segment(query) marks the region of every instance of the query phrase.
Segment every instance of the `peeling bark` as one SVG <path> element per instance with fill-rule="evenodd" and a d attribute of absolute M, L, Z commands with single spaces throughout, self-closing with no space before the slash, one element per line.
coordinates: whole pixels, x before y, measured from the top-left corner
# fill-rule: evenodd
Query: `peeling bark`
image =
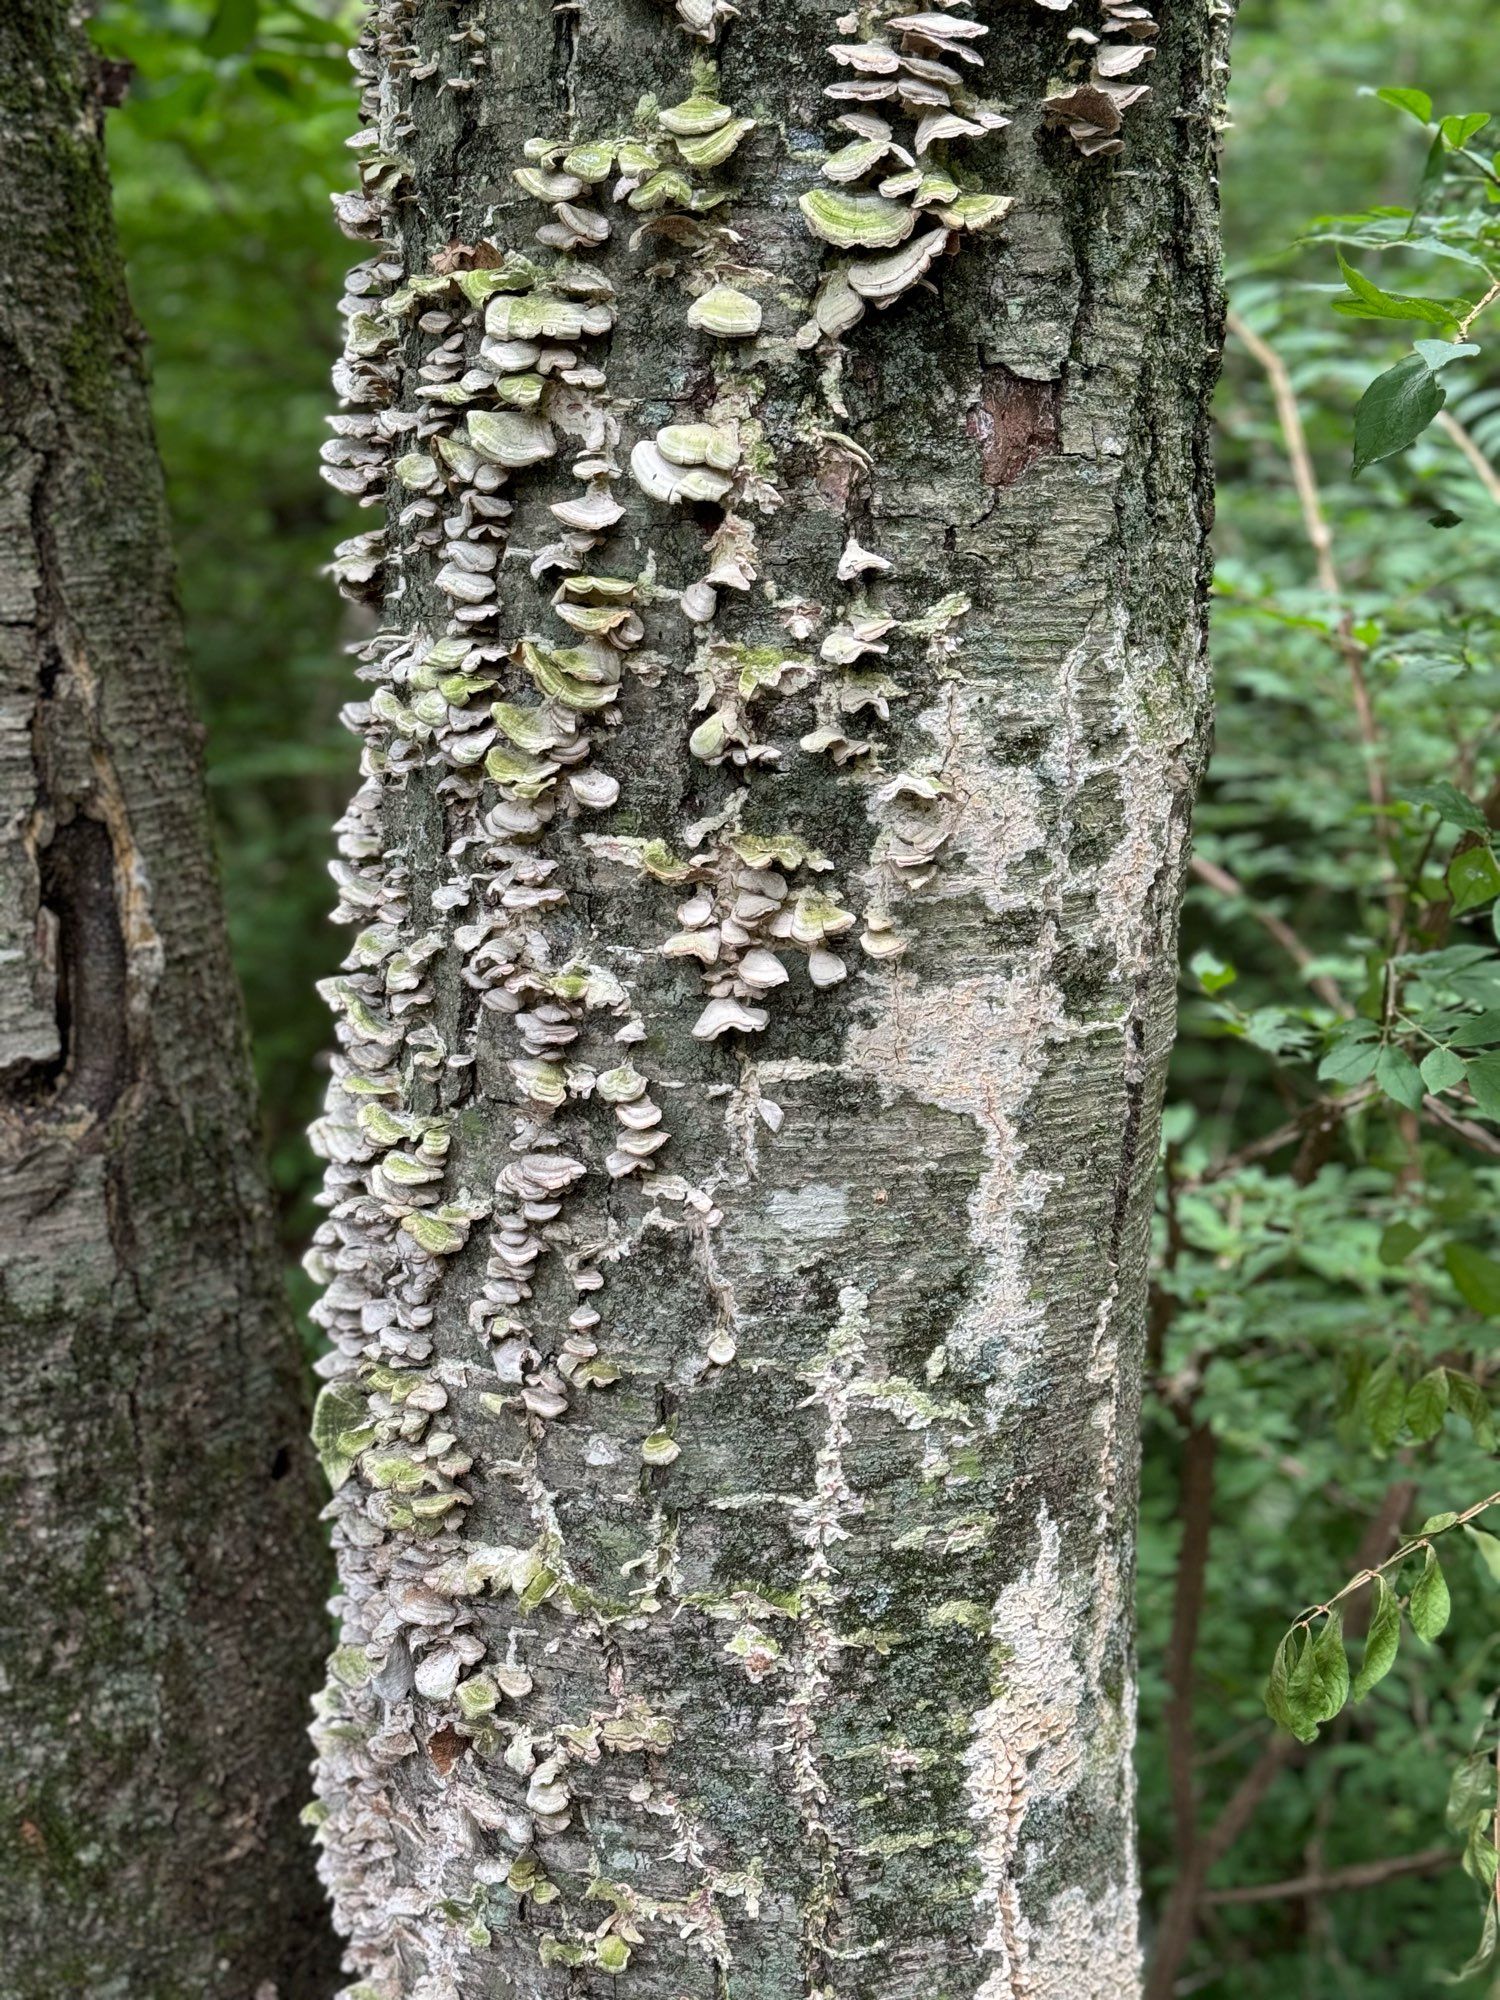
<path fill-rule="evenodd" d="M 826 11 L 781 0 L 732 21 L 708 0 L 678 0 L 677 16 L 719 59 L 695 78 L 669 11 L 627 0 L 555 14 L 539 0 L 451 12 L 392 0 L 367 38 L 363 189 L 340 212 L 373 253 L 352 279 L 333 480 L 387 512 L 338 559 L 346 586 L 380 603 L 386 629 L 361 655 L 365 781 L 342 828 L 341 915 L 365 927 L 332 997 L 341 1047 L 322 1137 L 332 1210 L 314 1256 L 333 1344 L 317 1429 L 333 1479 L 343 1628 L 317 1730 L 324 1865 L 360 2000 L 550 2000 L 631 1990 L 669 2000 L 1125 2000 L 1137 1991 L 1131 1586 L 1146 1257 L 1160 1095 L 1173 1018 L 1175 923 L 1193 790 L 1206 748 L 1207 407 L 1221 334 L 1213 155 L 1228 10 L 1103 8 L 1102 89 L 1059 4 L 983 9 L 985 73 L 1011 119 L 933 154 L 1013 203 L 918 249 L 927 282 L 854 321 L 883 276 L 826 248 L 861 227 L 883 255 L 910 220 L 824 198 L 802 226 L 833 115 L 824 86 L 891 67 L 879 48 L 833 64 Z M 711 172 L 673 165 L 676 130 L 733 135 Z M 597 635 L 564 659 L 555 625 L 582 605 Z M 557 383 L 514 336 L 549 324 Z M 652 174 L 683 181 L 652 224 Z"/>
<path fill-rule="evenodd" d="M 20 0 L 0 15 L 0 1162 L 0 1330 L 12 1411 L 0 1444 L 0 1708 L 8 1762 L 0 1820 L 0 1988 L 10 2000 L 201 2000 L 313 1994 L 327 1966 L 315 1884 L 297 1817 L 306 1759 L 300 1712 L 322 1642 L 322 1569 L 302 1428 L 298 1362 L 270 1224 L 243 1027 L 223 933 L 138 332 L 129 313 L 109 211 L 99 78 L 75 11 L 52 0 Z"/>

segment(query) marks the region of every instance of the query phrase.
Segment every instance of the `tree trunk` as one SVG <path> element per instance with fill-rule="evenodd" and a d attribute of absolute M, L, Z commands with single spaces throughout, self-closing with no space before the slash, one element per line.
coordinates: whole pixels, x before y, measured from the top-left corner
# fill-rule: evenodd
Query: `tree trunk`
<path fill-rule="evenodd" d="M 307 1758 L 303 1705 L 325 1641 L 313 1471 L 305 1462 L 299 1366 L 258 1154 L 251 1075 L 221 917 L 142 357 L 115 247 L 102 142 L 101 80 L 75 10 L 57 0 L 16 0 L 0 13 L 0 926 L 0 1318 L 12 1415 L 0 1449 L 0 1704 L 7 1764 L 0 1828 L 0 1988 L 9 2000 L 202 2000 L 314 1994 L 327 1967 L 316 1880 L 297 1820 Z"/>
<path fill-rule="evenodd" d="M 1210 702 L 1204 646 L 1207 412 L 1220 335 L 1213 150 L 1228 8 L 1135 5 L 1040 2 L 878 30 L 874 49 L 807 0 L 744 11 L 679 0 L 695 45 L 649 0 L 519 1 L 474 15 L 390 0 L 367 36 L 362 186 L 340 215 L 376 247 L 352 278 L 330 477 L 388 511 L 338 556 L 344 586 L 381 604 L 385 627 L 362 652 L 363 783 L 342 826 L 341 916 L 364 926 L 333 997 L 341 1042 L 324 1126 L 331 1212 L 314 1254 L 334 1346 L 315 1428 L 333 1480 L 343 1626 L 318 1729 L 325 1866 L 361 2000 L 547 1999 L 630 1990 L 665 2000 L 1118 2000 L 1137 1991 L 1131 1586 L 1144 1285 L 1160 1091 L 1173 1020 L 1175 910 Z M 873 119 L 936 177 L 916 187 Z M 985 118 L 985 77 L 1013 122 Z"/>

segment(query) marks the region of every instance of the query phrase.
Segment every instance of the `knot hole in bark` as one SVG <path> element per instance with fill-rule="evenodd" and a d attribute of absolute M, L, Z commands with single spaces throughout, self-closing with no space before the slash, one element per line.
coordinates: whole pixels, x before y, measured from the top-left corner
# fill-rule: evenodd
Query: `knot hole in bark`
<path fill-rule="evenodd" d="M 14 1112 L 63 1116 L 90 1113 L 102 1124 L 125 1088 L 129 1058 L 126 952 L 116 889 L 113 843 L 107 827 L 98 820 L 79 813 L 58 827 L 39 855 L 39 947 L 50 960 L 59 1053 L 49 1062 L 29 1064 L 5 1080 L 0 1105 Z"/>

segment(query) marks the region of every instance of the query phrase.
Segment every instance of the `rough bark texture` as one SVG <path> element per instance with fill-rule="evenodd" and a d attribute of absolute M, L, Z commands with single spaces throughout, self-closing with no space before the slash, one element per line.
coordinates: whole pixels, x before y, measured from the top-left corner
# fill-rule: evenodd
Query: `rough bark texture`
<path fill-rule="evenodd" d="M 388 244 L 354 280 L 336 482 L 380 502 L 397 452 L 387 529 L 344 549 L 345 583 L 382 596 L 388 634 L 365 651 L 366 781 L 344 826 L 343 914 L 368 926 L 337 987 L 341 1050 L 324 1134 L 333 1211 L 318 1250 L 334 1341 L 318 1428 L 334 1478 L 344 1627 L 319 1725 L 325 1864 L 362 2000 L 642 1994 L 665 2000 L 1123 2000 L 1137 1991 L 1130 1603 L 1144 1285 L 1159 1100 L 1173 1017 L 1175 919 L 1193 788 L 1206 749 L 1205 536 L 1211 506 L 1206 411 L 1220 340 L 1213 146 L 1228 10 L 1162 5 L 1151 95 L 1128 109 L 1123 156 L 1084 158 L 1041 101 L 1081 69 L 1098 9 L 1061 0 L 983 5 L 986 84 L 1014 122 L 965 146 L 963 165 L 1015 202 L 998 233 L 956 237 L 919 287 L 835 339 L 795 340 L 830 254 L 798 213 L 831 138 L 832 9 L 766 0 L 720 34 L 718 97 L 759 123 L 716 176 L 736 243 L 654 232 L 598 189 L 611 240 L 573 259 L 613 281 L 611 311 L 567 340 L 586 373 L 540 392 L 566 442 L 530 468 L 463 411 L 495 409 L 509 306 L 479 325 L 484 266 L 531 245 L 537 206 L 511 179 L 528 139 L 616 139 L 689 95 L 692 45 L 646 0 L 508 0 L 466 13 L 423 0 L 378 14 L 367 49 L 372 150 L 345 225 Z M 644 578 L 593 689 L 539 672 L 521 637 L 568 643 L 548 605 L 561 577 Z M 731 492 L 666 506 L 624 470 L 639 441 L 705 418 L 739 437 Z M 535 575 L 577 449 L 625 516 Z M 685 321 L 710 266 L 763 308 L 756 338 L 717 342 Z M 723 551 L 725 509 L 753 523 L 753 587 L 675 602 Z M 512 713 L 485 778 L 489 703 L 537 693 L 527 779 Z M 702 1013 L 718 995 L 770 1017 L 717 1035 Z"/>
<path fill-rule="evenodd" d="M 241 1016 L 227 953 L 183 655 L 139 333 L 128 306 L 111 222 L 97 75 L 75 10 L 51 0 L 15 0 L 0 11 L 0 1111 L 0 1338 L 12 1411 L 0 1443 L 0 1718 L 7 1767 L 0 1791 L 0 1993 L 8 2000 L 236 2000 L 317 1992 L 328 1967 L 314 1874 L 297 1819 L 306 1761 L 303 1707 L 324 1641 L 314 1479 L 302 1442 L 300 1372 L 270 1225 Z"/>

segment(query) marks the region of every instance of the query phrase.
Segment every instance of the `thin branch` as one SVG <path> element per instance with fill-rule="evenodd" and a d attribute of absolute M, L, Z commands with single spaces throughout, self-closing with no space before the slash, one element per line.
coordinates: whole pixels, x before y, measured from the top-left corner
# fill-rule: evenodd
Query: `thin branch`
<path fill-rule="evenodd" d="M 1445 409 L 1439 413 L 1436 421 L 1455 444 L 1466 459 L 1494 503 L 1500 506 L 1500 476 L 1469 431 Z"/>
<path fill-rule="evenodd" d="M 1196 1421 L 1188 1428 L 1184 1442 L 1178 1508 L 1182 1532 L 1176 1567 L 1172 1627 L 1167 1656 L 1167 1676 L 1170 1693 L 1167 1711 L 1167 1753 L 1177 1867 L 1185 1868 L 1195 1846 L 1198 1832 L 1193 1704 L 1194 1667 L 1203 1602 L 1212 1523 L 1216 1444 L 1211 1428 Z"/>
<path fill-rule="evenodd" d="M 1190 863 L 1192 873 L 1207 886 L 1224 896 L 1245 901 L 1248 912 L 1304 972 L 1313 961 L 1313 955 L 1291 927 L 1273 911 L 1255 902 L 1238 879 L 1220 866 L 1195 854 Z M 1319 998 L 1347 1019 L 1355 1012 L 1334 981 L 1322 974 L 1314 974 L 1307 983 Z"/>
<path fill-rule="evenodd" d="M 1202 1186 L 1230 1176 L 1244 1167 L 1276 1153 L 1295 1141 L 1304 1141 L 1311 1134 L 1329 1131 L 1376 1094 L 1375 1084 L 1367 1083 L 1355 1087 L 1340 1098 L 1320 1097 L 1282 1126 L 1204 1168 L 1201 1173 L 1183 1178 L 1182 1185 L 1191 1187 Z"/>
<path fill-rule="evenodd" d="M 1453 1863 L 1456 1851 L 1449 1845 L 1380 1860 L 1355 1864 L 1317 1874 L 1308 1874 L 1280 1882 L 1239 1886 L 1205 1892 L 1201 1900 L 1205 1906 L 1245 1905 L 1301 1897 L 1311 1898 L 1341 1891 L 1371 1887 L 1402 1876 L 1435 1872 Z"/>
<path fill-rule="evenodd" d="M 1496 278 L 1487 291 L 1470 309 L 1460 322 L 1456 330 L 1455 341 L 1461 343 L 1465 341 L 1471 328 L 1477 320 L 1500 296 L 1500 278 Z"/>
<path fill-rule="evenodd" d="M 1500 1502 L 1500 1490 L 1456 1514 L 1446 1527 L 1434 1529 L 1430 1534 L 1419 1534 L 1401 1545 L 1385 1561 L 1364 1566 L 1327 1601 L 1314 1606 L 1293 1622 L 1293 1627 L 1309 1627 L 1313 1619 L 1326 1615 L 1345 1598 L 1364 1585 L 1372 1582 L 1386 1570 L 1396 1567 L 1419 1550 L 1428 1549 L 1438 1537 L 1464 1525 Z"/>
<path fill-rule="evenodd" d="M 1306 536 L 1313 550 L 1320 588 L 1330 597 L 1342 602 L 1343 588 L 1333 556 L 1332 540 L 1295 393 L 1288 371 L 1277 352 L 1233 312 L 1227 318 L 1227 330 L 1240 341 L 1268 378 L 1301 509 Z"/>
<path fill-rule="evenodd" d="M 1435 1096 L 1429 1094 L 1424 1097 L 1423 1106 L 1427 1113 L 1439 1123 L 1479 1151 L 1493 1157 L 1500 1157 L 1500 1136 L 1452 1112 Z"/>
<path fill-rule="evenodd" d="M 1290 374 L 1276 351 L 1232 312 L 1226 322 L 1229 333 L 1238 339 L 1262 369 L 1269 382 L 1302 513 L 1304 529 L 1313 551 L 1319 586 L 1342 610 L 1332 641 L 1348 672 L 1358 730 L 1366 752 L 1366 783 L 1385 845 L 1389 852 L 1394 838 L 1378 728 L 1364 671 L 1364 649 L 1354 637 L 1343 587 L 1333 555 L 1331 535 Z"/>

